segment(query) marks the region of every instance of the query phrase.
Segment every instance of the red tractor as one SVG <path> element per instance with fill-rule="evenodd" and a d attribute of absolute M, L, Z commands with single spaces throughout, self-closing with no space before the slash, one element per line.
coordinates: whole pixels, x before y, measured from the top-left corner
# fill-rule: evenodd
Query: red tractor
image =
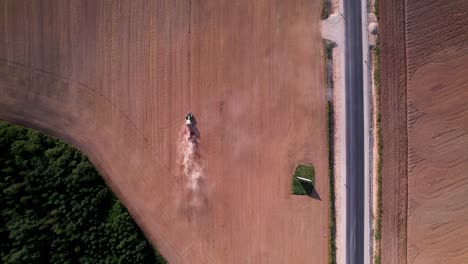
<path fill-rule="evenodd" d="M 197 123 L 195 118 L 193 114 L 190 112 L 188 112 L 185 117 L 187 130 L 188 130 L 188 139 L 193 141 L 194 140 L 198 139 L 199 135 L 198 130 L 196 126 Z"/>

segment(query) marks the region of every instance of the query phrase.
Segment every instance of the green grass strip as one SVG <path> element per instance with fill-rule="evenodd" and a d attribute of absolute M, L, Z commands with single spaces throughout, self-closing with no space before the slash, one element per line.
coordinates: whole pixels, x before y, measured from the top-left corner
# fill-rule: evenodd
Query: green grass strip
<path fill-rule="evenodd" d="M 330 14 L 330 4 L 329 0 L 323 0 L 321 15 L 321 19 L 324 20 L 328 18 Z"/>
<path fill-rule="evenodd" d="M 329 241 L 329 263 L 332 264 L 336 263 L 336 256 L 335 233 L 335 207 L 334 178 L 334 174 L 333 147 L 334 131 L 333 110 L 333 106 L 331 102 L 327 102 L 327 125 L 328 147 L 328 154 L 329 168 L 328 172 L 329 180 L 329 225 L 328 229 Z"/>
<path fill-rule="evenodd" d="M 383 161 L 382 157 L 383 143 L 381 131 L 381 85 L 380 80 L 380 52 L 379 39 L 377 38 L 376 44 L 373 50 L 374 60 L 375 60 L 374 67 L 375 67 L 374 74 L 374 81 L 376 89 L 376 126 L 377 148 L 377 189 L 377 211 L 375 233 L 375 237 L 376 241 L 381 241 L 381 226 L 383 209 L 382 208 L 382 165 Z M 380 264 L 380 248 L 376 252 L 374 258 L 374 264 Z"/>

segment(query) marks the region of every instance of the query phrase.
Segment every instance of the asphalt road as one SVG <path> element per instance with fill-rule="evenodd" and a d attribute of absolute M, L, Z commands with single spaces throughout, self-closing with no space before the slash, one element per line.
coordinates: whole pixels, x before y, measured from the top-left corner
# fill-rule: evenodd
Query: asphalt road
<path fill-rule="evenodd" d="M 362 46 L 361 1 L 349 1 L 344 1 L 345 33 L 345 80 L 346 112 L 346 143 L 347 141 L 346 156 L 347 193 L 346 212 L 347 221 L 346 232 L 346 262 L 349 264 L 360 264 L 364 263 L 364 133 L 363 90 L 363 70 L 362 59 L 363 53 Z"/>

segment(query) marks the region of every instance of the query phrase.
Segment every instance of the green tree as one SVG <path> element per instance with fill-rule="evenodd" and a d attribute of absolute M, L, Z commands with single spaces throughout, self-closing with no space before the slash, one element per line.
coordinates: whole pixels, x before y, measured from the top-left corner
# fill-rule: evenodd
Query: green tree
<path fill-rule="evenodd" d="M 145 238 L 126 210 L 109 189 L 87 158 L 76 149 L 64 143 L 35 131 L 0 122 L 0 255 L 2 263 L 167 263 Z"/>

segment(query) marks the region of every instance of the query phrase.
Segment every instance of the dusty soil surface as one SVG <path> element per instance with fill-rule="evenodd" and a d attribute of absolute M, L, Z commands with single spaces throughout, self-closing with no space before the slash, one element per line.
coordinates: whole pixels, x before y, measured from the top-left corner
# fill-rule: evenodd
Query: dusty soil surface
<path fill-rule="evenodd" d="M 381 130 L 383 142 L 382 156 L 383 160 L 382 173 L 382 206 L 383 210 L 382 223 L 382 239 L 380 245 L 382 263 L 406 264 L 406 228 L 407 194 L 407 143 L 406 120 L 406 53 L 404 27 L 405 9 L 403 0 L 397 1 L 380 1 L 380 20 L 379 24 L 381 59 L 380 63 L 381 81 Z"/>
<path fill-rule="evenodd" d="M 399 1 L 399 7 L 393 7 L 395 1 L 382 1 L 380 26 L 382 49 L 382 95 L 382 124 L 398 121 L 394 126 L 383 126 L 384 144 L 383 204 L 382 255 L 383 263 L 464 263 L 468 261 L 468 230 L 466 224 L 468 220 L 468 56 L 468 44 L 466 37 L 468 33 L 468 18 L 465 13 L 468 7 L 467 1 L 447 1 L 438 2 L 410 1 L 404 6 L 404 1 Z M 407 133 L 401 128 L 407 123 Z M 407 140 L 407 149 L 403 148 Z"/>
<path fill-rule="evenodd" d="M 346 162 L 345 158 L 346 148 L 345 141 L 346 137 L 345 122 L 345 98 L 344 75 L 343 50 L 341 46 L 339 46 L 332 49 L 333 69 L 333 87 L 334 141 L 334 167 L 335 189 L 335 208 L 339 208 L 335 212 L 335 222 L 336 228 L 335 232 L 336 250 L 336 255 L 337 263 L 345 263 L 346 252 L 346 240 L 345 236 L 346 232 L 346 199 L 346 173 L 345 169 Z"/>
<path fill-rule="evenodd" d="M 54 1 L 0 0 L 0 83 L 0 118 L 44 131 L 76 145 L 89 157 L 147 235 L 170 263 L 318 263 L 327 263 L 328 190 L 325 69 L 319 26 L 321 1 L 221 1 L 217 0 L 201 1 Z M 196 115 L 200 137 L 196 150 L 198 177 L 195 186 L 183 175 L 178 148 L 181 141 L 179 134 L 185 113 L 190 110 Z M 315 164 L 318 199 L 290 196 L 291 175 L 298 161 Z"/>
<path fill-rule="evenodd" d="M 468 1 L 447 1 L 428 3 L 413 1 L 407 2 L 408 98 L 408 243 L 408 263 L 468 263 L 468 100 L 468 18 L 466 14 L 468 7 Z"/>
<path fill-rule="evenodd" d="M 341 1 L 339 0 L 330 0 L 330 8 L 331 6 L 330 14 L 332 14 L 336 12 L 339 12 L 341 5 Z"/>

